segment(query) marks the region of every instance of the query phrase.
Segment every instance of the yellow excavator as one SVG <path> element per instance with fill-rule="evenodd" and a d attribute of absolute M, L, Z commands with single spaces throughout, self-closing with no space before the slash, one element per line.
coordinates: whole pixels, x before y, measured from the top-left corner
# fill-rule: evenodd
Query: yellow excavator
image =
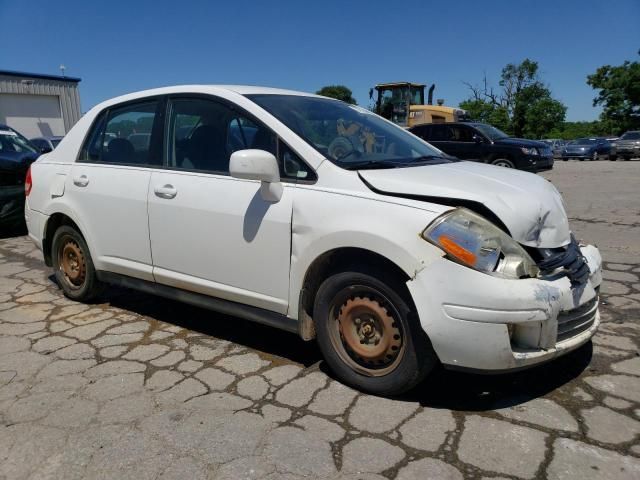
<path fill-rule="evenodd" d="M 374 91 L 378 93 L 375 99 L 375 112 L 387 119 L 401 126 L 406 128 L 425 123 L 438 123 L 453 122 L 470 120 L 466 111 L 459 108 L 444 106 L 444 100 L 437 100 L 437 105 L 433 105 L 433 92 L 435 88 L 435 83 L 429 88 L 427 101 L 425 104 L 425 84 L 421 84 L 409 82 L 378 83 L 369 93 L 370 99 L 374 100 Z"/>

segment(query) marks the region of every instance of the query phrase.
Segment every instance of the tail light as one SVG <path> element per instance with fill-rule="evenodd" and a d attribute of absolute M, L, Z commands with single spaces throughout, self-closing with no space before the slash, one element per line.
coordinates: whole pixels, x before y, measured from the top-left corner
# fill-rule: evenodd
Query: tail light
<path fill-rule="evenodd" d="M 26 174 L 25 183 L 25 196 L 29 196 L 30 193 L 32 189 L 32 183 L 31 166 L 29 166 L 29 167 Z"/>

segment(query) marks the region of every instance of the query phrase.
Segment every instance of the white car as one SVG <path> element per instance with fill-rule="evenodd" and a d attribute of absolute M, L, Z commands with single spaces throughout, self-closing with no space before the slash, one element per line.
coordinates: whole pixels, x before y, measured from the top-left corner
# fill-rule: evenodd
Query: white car
<path fill-rule="evenodd" d="M 415 386 L 439 361 L 446 367 L 498 372 L 536 365 L 577 348 L 591 338 L 599 325 L 598 290 L 601 280 L 601 258 L 596 247 L 578 244 L 570 231 L 561 196 L 551 183 L 536 175 L 478 163 L 456 161 L 411 134 L 364 109 L 335 100 L 293 91 L 241 86 L 179 86 L 139 92 L 103 102 L 85 115 L 54 150 L 33 164 L 27 177 L 25 214 L 31 238 L 43 252 L 66 296 L 79 301 L 91 301 L 106 284 L 122 285 L 216 310 L 271 325 L 317 340 L 328 365 L 346 383 L 376 394 L 396 394 Z M 132 145 L 131 134 L 150 139 Z"/>

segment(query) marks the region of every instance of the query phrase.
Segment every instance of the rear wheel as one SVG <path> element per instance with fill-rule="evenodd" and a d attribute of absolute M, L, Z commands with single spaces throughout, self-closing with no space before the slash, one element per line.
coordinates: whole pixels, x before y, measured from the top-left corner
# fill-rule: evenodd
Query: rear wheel
<path fill-rule="evenodd" d="M 389 277 L 356 272 L 343 272 L 331 276 L 322 283 L 316 295 L 314 315 L 320 348 L 328 364 L 340 380 L 366 392 L 383 395 L 399 394 L 413 387 L 422 380 L 438 361 L 426 335 L 420 326 L 407 291 L 404 295 L 399 294 L 401 285 L 389 284 L 378 279 Z"/>
<path fill-rule="evenodd" d="M 88 302 L 97 296 L 102 290 L 103 285 L 98 280 L 86 242 L 80 233 L 72 227 L 65 225 L 57 229 L 54 235 L 52 243 L 52 259 L 56 280 L 66 296 L 71 299 L 84 302 Z"/>
<path fill-rule="evenodd" d="M 493 166 L 494 165 L 499 166 L 507 168 L 515 168 L 514 164 L 509 160 L 507 159 L 496 159 L 492 161 Z"/>
<path fill-rule="evenodd" d="M 615 155 L 609 155 L 609 160 L 611 161 L 615 161 L 617 160 L 617 156 Z"/>

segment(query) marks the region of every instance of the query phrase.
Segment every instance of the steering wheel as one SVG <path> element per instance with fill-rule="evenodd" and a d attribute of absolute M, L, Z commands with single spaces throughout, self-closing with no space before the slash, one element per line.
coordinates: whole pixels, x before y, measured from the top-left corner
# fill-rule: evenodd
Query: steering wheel
<path fill-rule="evenodd" d="M 351 140 L 347 137 L 339 136 L 334 139 L 330 144 L 328 148 L 328 154 L 336 160 L 339 160 L 345 158 L 353 153 L 357 151 Z"/>

